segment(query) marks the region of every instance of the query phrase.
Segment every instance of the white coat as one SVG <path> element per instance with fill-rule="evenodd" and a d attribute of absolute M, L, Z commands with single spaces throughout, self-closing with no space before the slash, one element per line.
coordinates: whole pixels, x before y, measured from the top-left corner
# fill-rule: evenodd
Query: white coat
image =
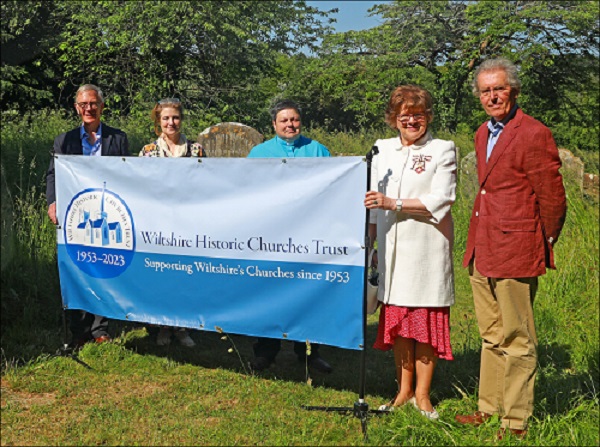
<path fill-rule="evenodd" d="M 395 211 L 371 210 L 371 223 L 377 223 L 379 286 L 378 299 L 384 303 L 404 307 L 446 307 L 454 304 L 454 280 L 452 256 L 454 233 L 451 206 L 455 200 L 457 172 L 455 144 L 451 141 L 434 139 L 427 133 L 412 146 L 402 146 L 400 137 L 375 142 L 380 154 L 373 157 L 371 175 L 371 189 L 381 192 L 387 197 L 404 199 L 418 198 L 433 216 L 428 218 Z"/>

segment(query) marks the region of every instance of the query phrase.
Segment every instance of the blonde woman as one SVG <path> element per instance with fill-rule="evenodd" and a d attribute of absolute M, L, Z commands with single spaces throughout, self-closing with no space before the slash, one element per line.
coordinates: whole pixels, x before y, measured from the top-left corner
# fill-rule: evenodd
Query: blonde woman
<path fill-rule="evenodd" d="M 152 110 L 151 115 L 154 122 L 155 132 L 158 137 L 154 142 L 144 146 L 138 156 L 153 157 L 206 157 L 202 144 L 189 142 L 181 132 L 181 127 L 183 119 L 183 108 L 179 99 L 175 98 L 167 98 L 159 101 Z M 194 342 L 185 328 L 173 328 L 166 326 L 161 326 L 156 339 L 158 345 L 162 346 L 170 344 L 173 335 L 183 346 L 190 347 L 196 346 Z"/>

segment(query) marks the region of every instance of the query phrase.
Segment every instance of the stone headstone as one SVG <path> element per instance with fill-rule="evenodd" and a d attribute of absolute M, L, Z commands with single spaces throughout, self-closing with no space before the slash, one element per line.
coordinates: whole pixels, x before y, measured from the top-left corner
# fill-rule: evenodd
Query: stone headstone
<path fill-rule="evenodd" d="M 595 174 L 585 173 L 583 179 L 583 189 L 585 194 L 597 200 L 599 199 L 600 193 L 600 183 L 599 176 Z"/>
<path fill-rule="evenodd" d="M 558 148 L 559 154 L 562 164 L 561 171 L 565 180 L 572 181 L 579 186 L 580 190 L 583 191 L 584 173 L 584 164 L 581 159 L 573 155 L 572 151 L 562 148 Z"/>
<path fill-rule="evenodd" d="M 211 126 L 200 133 L 197 140 L 204 148 L 208 157 L 246 157 L 251 149 L 264 141 L 264 136 L 253 128 L 240 123 L 230 122 L 226 122 Z"/>
<path fill-rule="evenodd" d="M 477 168 L 477 160 L 475 151 L 472 151 L 460 160 L 460 172 L 459 170 L 460 181 L 459 185 L 462 196 L 469 201 L 473 201 L 477 193 L 479 188 Z"/>

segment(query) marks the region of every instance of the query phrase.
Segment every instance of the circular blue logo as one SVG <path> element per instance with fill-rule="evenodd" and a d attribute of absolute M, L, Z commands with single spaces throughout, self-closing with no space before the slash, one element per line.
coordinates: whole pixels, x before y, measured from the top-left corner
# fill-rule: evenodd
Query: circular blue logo
<path fill-rule="evenodd" d="M 97 278 L 114 278 L 123 273 L 130 265 L 135 252 L 135 237 L 133 217 L 126 203 L 116 193 L 106 189 L 106 181 L 103 188 L 87 189 L 77 194 L 68 205 L 64 222 L 64 237 L 66 249 L 71 259 L 78 268 L 90 276 Z"/>

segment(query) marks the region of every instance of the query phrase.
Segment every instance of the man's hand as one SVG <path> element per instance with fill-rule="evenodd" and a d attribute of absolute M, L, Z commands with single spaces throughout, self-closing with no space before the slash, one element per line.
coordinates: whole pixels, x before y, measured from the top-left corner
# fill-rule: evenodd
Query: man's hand
<path fill-rule="evenodd" d="M 58 223 L 56 216 L 56 202 L 53 202 L 53 203 L 49 205 L 48 211 L 48 215 L 50 219 L 53 223 L 55 225 L 59 224 Z"/>

